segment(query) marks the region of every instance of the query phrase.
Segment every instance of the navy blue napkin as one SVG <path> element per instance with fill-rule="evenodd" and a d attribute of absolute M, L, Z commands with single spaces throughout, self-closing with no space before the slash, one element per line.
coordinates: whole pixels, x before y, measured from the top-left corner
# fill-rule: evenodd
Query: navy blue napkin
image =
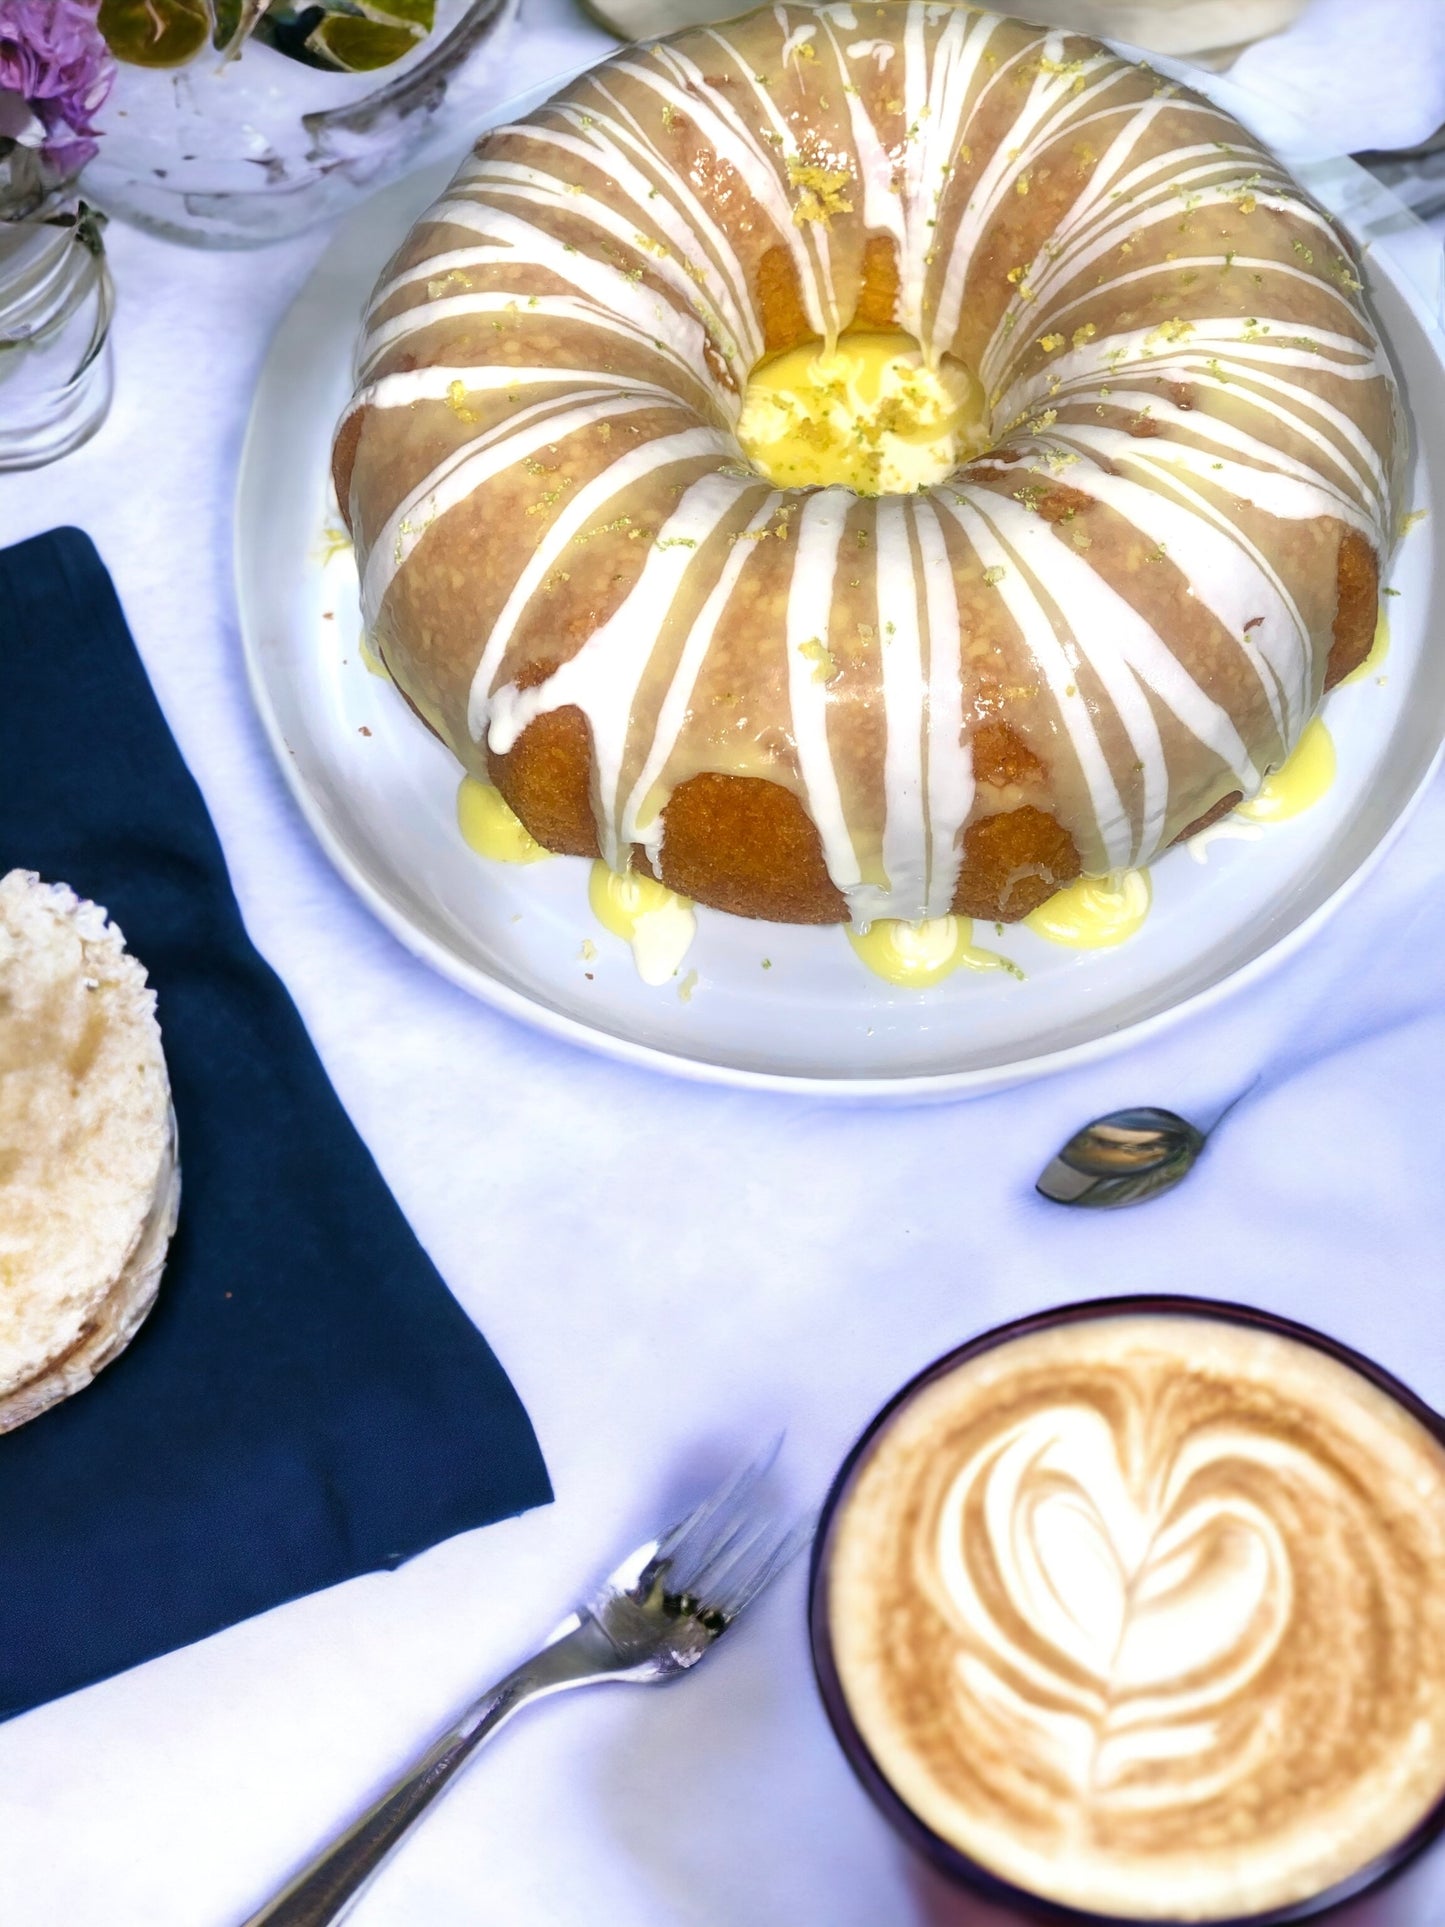
<path fill-rule="evenodd" d="M 247 938 L 209 815 L 155 701 L 106 571 L 86 535 L 63 529 L 0 552 L 0 872 L 25 866 L 107 906 L 155 985 L 178 1119 L 183 1179 L 181 1216 L 155 1309 L 128 1350 L 81 1393 L 0 1439 L 0 1717 L 15 1713 L 317 1588 L 397 1563 L 442 1539 L 549 1500 L 549 1482 L 528 1418 L 502 1369 L 421 1250 L 329 1084 L 288 994 Z"/>

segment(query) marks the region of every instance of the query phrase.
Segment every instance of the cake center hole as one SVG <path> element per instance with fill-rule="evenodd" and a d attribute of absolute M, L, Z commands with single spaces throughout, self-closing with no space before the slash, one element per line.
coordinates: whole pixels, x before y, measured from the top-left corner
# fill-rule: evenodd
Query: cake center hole
<path fill-rule="evenodd" d="M 831 353 L 817 340 L 787 350 L 758 365 L 749 379 L 736 432 L 748 460 L 766 479 L 781 487 L 842 485 L 869 496 L 908 493 L 934 485 L 988 444 L 982 393 L 963 365 L 946 356 L 937 370 L 928 369 L 917 341 L 900 331 L 844 334 Z"/>

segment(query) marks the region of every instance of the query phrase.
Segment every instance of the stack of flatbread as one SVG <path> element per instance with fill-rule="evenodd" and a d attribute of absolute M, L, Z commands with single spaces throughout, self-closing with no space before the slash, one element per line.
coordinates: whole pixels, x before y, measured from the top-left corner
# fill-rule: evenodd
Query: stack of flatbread
<path fill-rule="evenodd" d="M 11 1429 L 84 1386 L 128 1344 L 154 1302 L 179 1202 L 179 1176 L 170 1090 L 152 990 L 103 909 L 24 870 L 0 878 L 0 1431 Z"/>

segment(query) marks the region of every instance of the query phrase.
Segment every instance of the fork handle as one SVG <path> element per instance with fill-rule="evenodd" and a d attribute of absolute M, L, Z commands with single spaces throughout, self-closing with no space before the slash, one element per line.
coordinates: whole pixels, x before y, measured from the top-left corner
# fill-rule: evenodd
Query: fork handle
<path fill-rule="evenodd" d="M 616 1675 L 617 1665 L 608 1665 L 583 1625 L 542 1650 L 489 1689 L 350 1824 L 315 1854 L 268 1903 L 248 1917 L 243 1927 L 327 1927 L 342 1919 L 386 1858 L 472 1756 L 521 1706 L 543 1695 Z"/>

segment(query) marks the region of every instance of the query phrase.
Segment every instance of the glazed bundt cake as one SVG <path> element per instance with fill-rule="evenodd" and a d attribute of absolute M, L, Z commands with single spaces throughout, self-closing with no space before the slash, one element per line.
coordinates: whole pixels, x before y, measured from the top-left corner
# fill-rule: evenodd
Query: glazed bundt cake
<path fill-rule="evenodd" d="M 1298 740 L 1326 689 L 1366 657 L 1397 508 L 1403 437 L 1398 399 L 1347 242 L 1281 169 L 1228 115 L 1092 41 L 959 5 L 779 6 L 619 52 L 522 122 L 489 131 L 383 273 L 364 325 L 356 392 L 335 436 L 337 494 L 355 536 L 369 640 L 418 714 L 549 849 L 645 868 L 685 896 L 743 915 L 803 923 L 960 915 L 1017 920 L 1072 877 L 1138 865 L 1255 790 Z M 736 434 L 751 380 L 788 352 L 885 330 L 911 338 L 921 367 L 975 398 L 957 467 L 909 494 L 781 484 L 748 459 Z"/>

